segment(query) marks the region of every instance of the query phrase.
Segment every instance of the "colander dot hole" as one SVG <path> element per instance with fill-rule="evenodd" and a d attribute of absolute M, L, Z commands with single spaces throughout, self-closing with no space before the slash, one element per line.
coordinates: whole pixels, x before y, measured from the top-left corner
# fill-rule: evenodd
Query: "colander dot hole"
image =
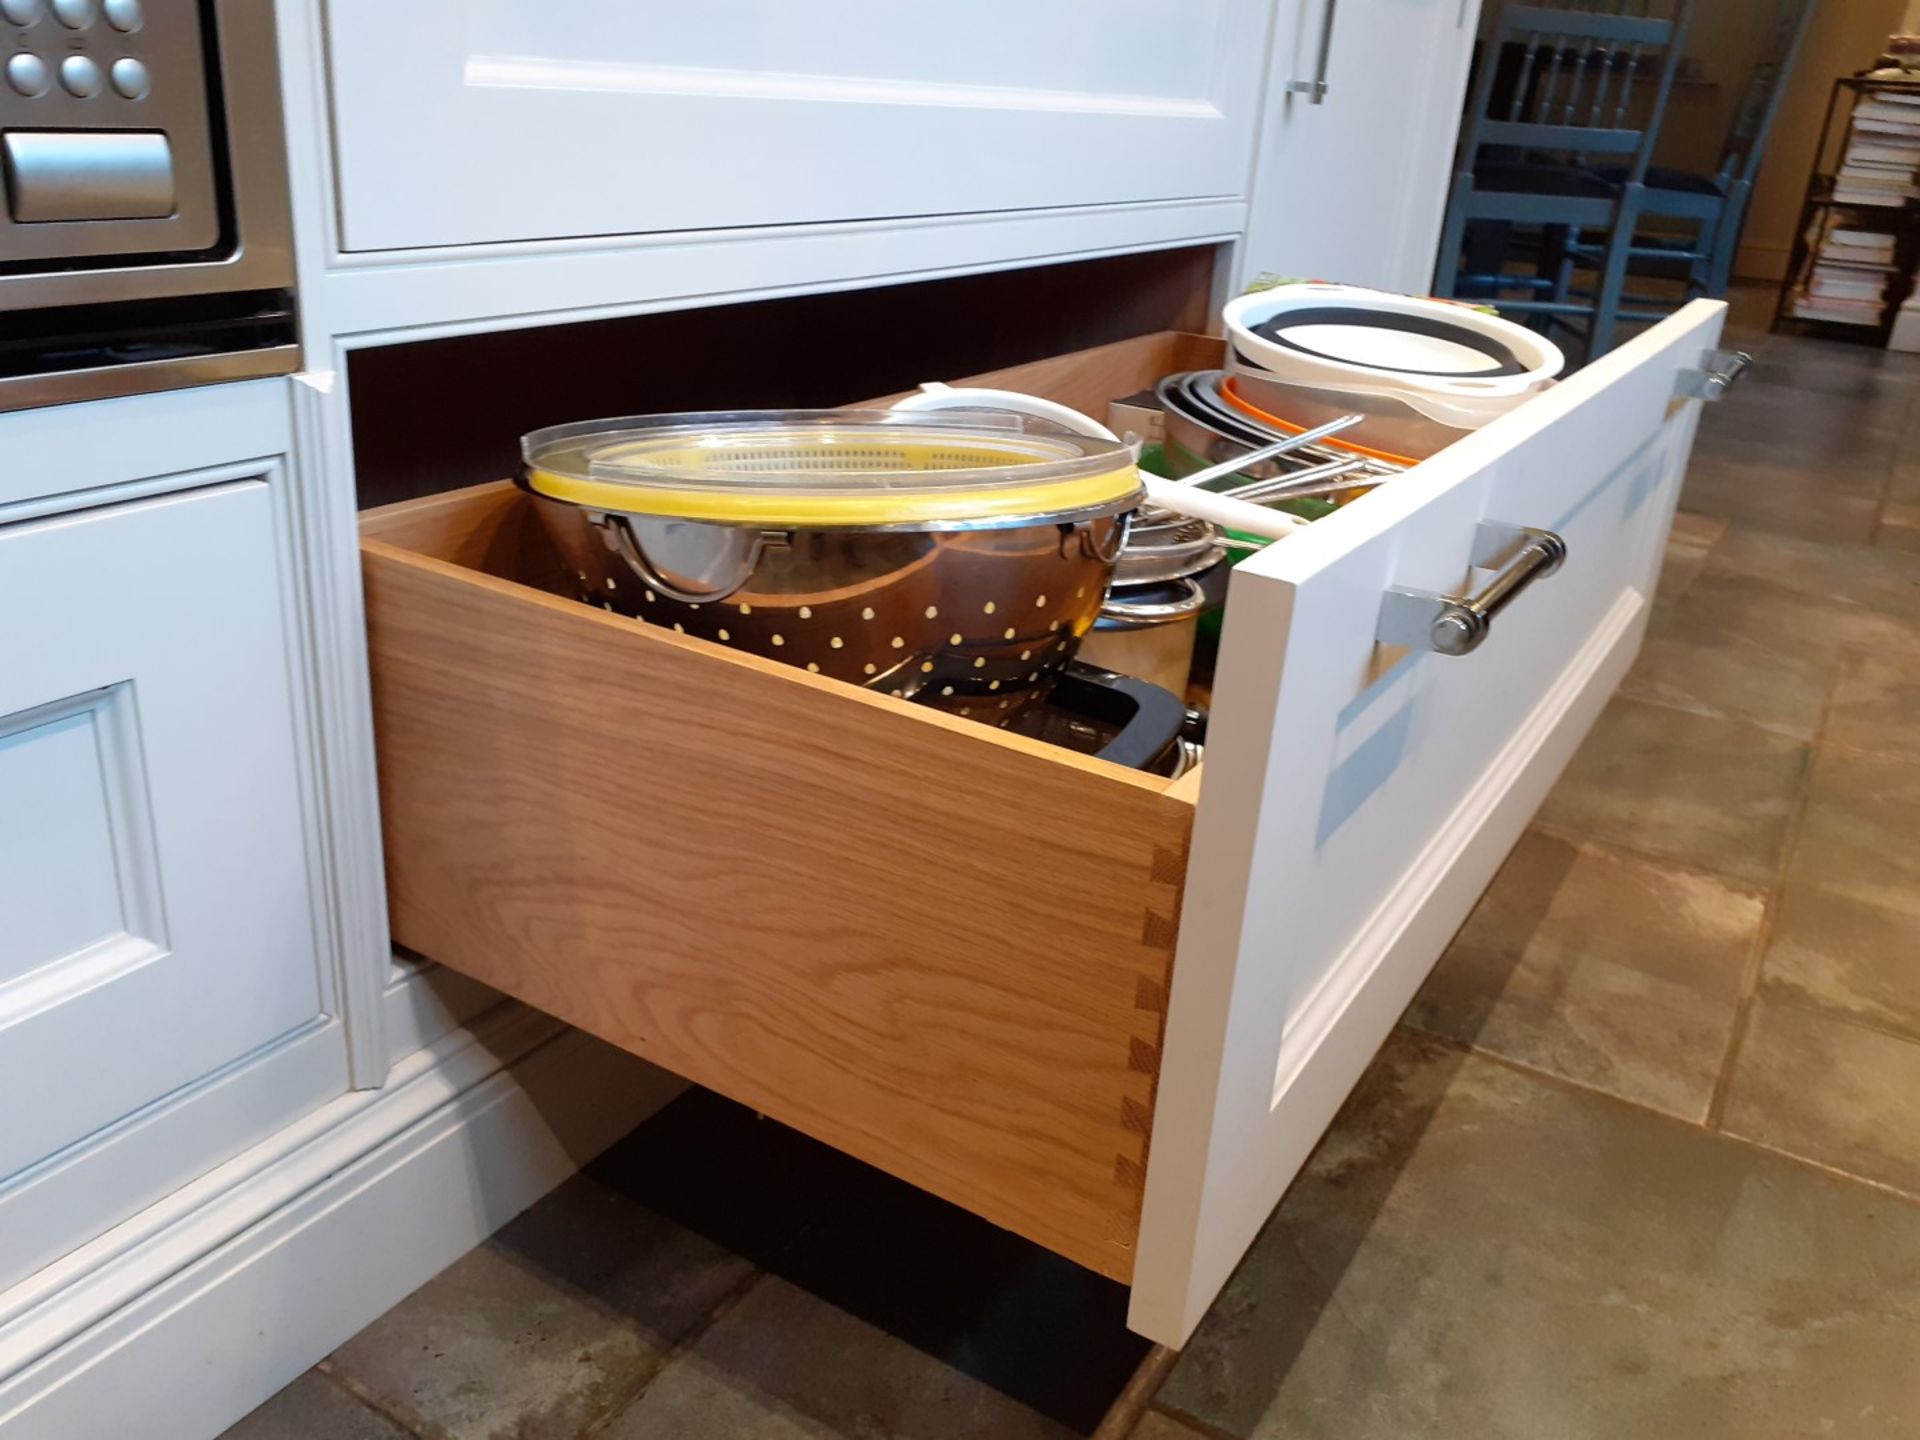
<path fill-rule="evenodd" d="M 962 644 L 964 640 L 963 635 L 959 632 L 953 632 L 949 638 L 949 643 L 957 646 Z"/>
<path fill-rule="evenodd" d="M 933 671 L 934 665 L 932 661 L 923 661 L 920 668 L 923 673 L 929 673 Z"/>
<path fill-rule="evenodd" d="M 783 636 L 779 634 L 773 634 L 770 638 L 771 644 L 777 647 L 784 646 L 785 641 Z"/>
<path fill-rule="evenodd" d="M 831 648 L 838 649 L 843 648 L 844 642 L 841 636 L 832 636 L 829 641 Z"/>
<path fill-rule="evenodd" d="M 875 612 L 872 607 L 864 607 L 861 613 L 861 618 L 870 621 L 875 618 Z"/>
<path fill-rule="evenodd" d="M 651 604 L 656 602 L 657 597 L 649 588 L 643 591 L 646 602 Z"/>
<path fill-rule="evenodd" d="M 950 685 L 942 687 L 941 693 L 943 697 L 951 697 L 954 693 L 954 687 Z"/>
<path fill-rule="evenodd" d="M 897 649 L 904 648 L 904 638 L 896 635 L 892 638 L 890 643 L 893 648 Z"/>
<path fill-rule="evenodd" d="M 1016 628 L 1010 626 L 1005 629 L 1003 638 L 1009 640 L 1013 639 L 1016 633 Z"/>
<path fill-rule="evenodd" d="M 803 605 L 798 608 L 799 619 L 810 619 L 813 613 L 810 606 Z"/>
<path fill-rule="evenodd" d="M 685 626 L 680 622 L 675 622 L 673 628 L 676 633 L 685 633 Z"/>
<path fill-rule="evenodd" d="M 1032 652 L 1029 648 L 1020 652 L 1020 658 L 1023 662 L 1031 658 Z"/>
<path fill-rule="evenodd" d="M 607 590 L 610 592 L 616 590 L 616 583 L 613 576 L 607 576 L 605 582 Z"/>
<path fill-rule="evenodd" d="M 975 659 L 974 664 L 974 668 L 984 668 L 987 659 L 983 656 Z"/>
<path fill-rule="evenodd" d="M 741 603 L 738 608 L 741 615 L 748 615 L 752 613 L 752 606 L 748 603 Z"/>
<path fill-rule="evenodd" d="M 928 605 L 924 611 L 926 619 L 933 619 L 938 617 L 938 606 Z"/>
<path fill-rule="evenodd" d="M 877 673 L 877 666 L 872 663 L 866 663 L 863 668 L 865 674 L 870 675 Z"/>
<path fill-rule="evenodd" d="M 809 672 L 816 673 L 820 672 L 820 666 L 815 662 L 808 662 L 806 668 Z"/>
<path fill-rule="evenodd" d="M 730 633 L 726 628 L 722 627 L 717 630 L 717 638 L 724 643 L 730 640 Z"/>
<path fill-rule="evenodd" d="M 995 691 L 999 690 L 1001 683 L 998 679 L 990 682 L 988 687 L 990 691 Z"/>
<path fill-rule="evenodd" d="M 997 607 L 995 601 L 986 601 L 984 607 L 984 613 L 989 614 L 995 613 Z"/>
<path fill-rule="evenodd" d="M 1034 603 L 1036 608 L 1040 608 L 1045 606 L 1047 602 L 1047 597 L 1043 594 L 1037 596 Z"/>

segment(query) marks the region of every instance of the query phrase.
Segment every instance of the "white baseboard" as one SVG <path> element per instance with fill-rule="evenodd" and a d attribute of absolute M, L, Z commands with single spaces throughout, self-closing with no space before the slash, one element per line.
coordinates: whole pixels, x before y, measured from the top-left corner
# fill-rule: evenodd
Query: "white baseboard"
<path fill-rule="evenodd" d="M 681 1091 L 679 1079 L 515 1005 L 507 1005 L 399 1067 L 383 1090 L 351 1094 L 294 1127 L 289 1142 L 269 1141 L 0 1296 L 0 1440 L 209 1440 L 534 1201 Z"/>

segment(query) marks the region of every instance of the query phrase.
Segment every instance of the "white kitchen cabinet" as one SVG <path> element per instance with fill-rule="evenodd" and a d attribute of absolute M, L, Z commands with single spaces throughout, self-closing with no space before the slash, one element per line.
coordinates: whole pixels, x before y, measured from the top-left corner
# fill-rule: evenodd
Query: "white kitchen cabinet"
<path fill-rule="evenodd" d="M 1480 0 L 1279 0 L 1269 81 L 1263 110 L 1241 266 L 1243 280 L 1263 271 L 1422 294 L 1428 291 L 1449 182 Z"/>
<path fill-rule="evenodd" d="M 262 439 L 286 446 L 285 388 L 272 382 L 204 397 L 182 394 L 7 418 L 11 449 L 42 493 L 73 484 L 81 493 L 24 500 L 0 511 L 0 953 L 0 1091 L 9 1097 L 0 1143 L 0 1289 L 346 1088 L 344 1048 L 321 944 L 288 577 L 284 461 L 276 455 L 142 480 L 124 468 Z"/>
<path fill-rule="evenodd" d="M 341 249 L 355 252 L 1015 211 L 1244 196 L 1270 18 L 1267 0 L 987 0 L 955 9 L 837 0 L 804 5 L 738 0 L 669 8 L 573 0 L 531 5 L 492 0 L 333 0 L 324 13 Z"/>
<path fill-rule="evenodd" d="M 1131 1325 L 1164 1344 L 1183 1344 L 1637 652 L 1696 422 L 1696 383 L 1726 307 L 1703 300 L 1371 494 L 1244 562 L 1233 575 L 1204 766 L 1175 782 L 1123 769 L 563 599 L 523 495 L 499 482 L 369 514 L 364 549 L 392 922 L 402 943 L 694 1081 L 719 1090 L 1132 1286 Z M 1172 333 L 970 379 L 1094 409 L 1168 371 L 1219 363 L 1220 341 Z M 1477 648 L 1429 647 L 1434 598 L 1493 592 L 1503 595 Z M 1564 564 L 1518 569 L 1545 536 Z"/>

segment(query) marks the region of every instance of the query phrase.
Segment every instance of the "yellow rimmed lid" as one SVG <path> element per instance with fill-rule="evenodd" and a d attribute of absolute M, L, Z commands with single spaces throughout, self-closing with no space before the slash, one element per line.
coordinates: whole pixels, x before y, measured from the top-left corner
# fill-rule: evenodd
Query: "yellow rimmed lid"
<path fill-rule="evenodd" d="M 1131 448 L 1123 443 L 1082 435 L 1040 418 L 996 410 L 931 414 L 834 410 L 682 413 L 603 420 L 538 430 L 523 437 L 524 483 L 537 494 L 593 509 L 708 521 L 787 527 L 895 526 L 999 523 L 1131 508 L 1143 494 Z"/>

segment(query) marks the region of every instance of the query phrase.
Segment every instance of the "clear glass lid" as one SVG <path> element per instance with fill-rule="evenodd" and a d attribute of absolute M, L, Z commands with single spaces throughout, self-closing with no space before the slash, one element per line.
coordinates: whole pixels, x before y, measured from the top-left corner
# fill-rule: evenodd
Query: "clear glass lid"
<path fill-rule="evenodd" d="M 681 413 L 601 420 L 534 431 L 522 439 L 527 485 L 539 494 L 600 509 L 763 524 L 888 524 L 1048 515 L 1133 504 L 1141 493 L 1132 450 L 1121 442 L 1086 436 L 1040 418 L 1004 411 L 911 412 L 824 410 Z"/>

